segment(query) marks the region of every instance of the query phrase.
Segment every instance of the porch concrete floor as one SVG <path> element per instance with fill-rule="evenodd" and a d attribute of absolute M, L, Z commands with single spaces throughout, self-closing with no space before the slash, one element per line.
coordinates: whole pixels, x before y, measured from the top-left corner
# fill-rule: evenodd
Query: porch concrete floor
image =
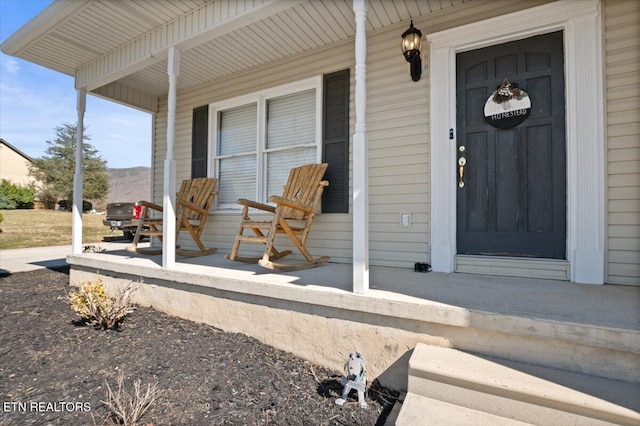
<path fill-rule="evenodd" d="M 410 269 L 372 266 L 370 270 L 370 290 L 365 297 L 402 303 L 445 307 L 480 313 L 487 313 L 600 327 L 608 327 L 636 331 L 640 330 L 640 287 L 625 286 L 576 284 L 562 281 L 453 273 L 417 273 Z M 312 269 L 290 272 L 276 272 L 254 265 L 228 261 L 223 254 L 216 254 L 195 258 L 176 257 L 175 272 L 204 276 L 289 287 L 302 287 L 324 293 L 352 294 L 352 266 L 348 264 L 329 263 Z M 104 253 L 90 253 L 68 257 L 68 263 L 80 265 L 111 263 L 120 264 L 127 269 L 134 268 L 144 276 L 145 271 L 157 273 L 161 271 L 161 256 L 145 256 L 121 250 Z"/>

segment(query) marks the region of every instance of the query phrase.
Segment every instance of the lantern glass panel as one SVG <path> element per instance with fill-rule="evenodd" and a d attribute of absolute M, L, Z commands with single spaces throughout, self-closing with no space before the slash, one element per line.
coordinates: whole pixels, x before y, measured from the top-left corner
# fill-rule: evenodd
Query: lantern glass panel
<path fill-rule="evenodd" d="M 402 49 L 403 53 L 413 50 L 421 50 L 421 39 L 420 35 L 416 33 L 406 35 L 403 39 L 402 44 Z"/>

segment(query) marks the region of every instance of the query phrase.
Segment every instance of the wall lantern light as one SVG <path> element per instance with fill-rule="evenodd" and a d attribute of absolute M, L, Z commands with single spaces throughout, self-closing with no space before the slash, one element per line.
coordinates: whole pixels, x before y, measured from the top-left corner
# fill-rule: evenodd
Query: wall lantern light
<path fill-rule="evenodd" d="M 402 43 L 401 48 L 406 61 L 410 63 L 410 70 L 412 81 L 418 81 L 421 76 L 421 67 L 422 69 L 420 53 L 422 33 L 413 26 L 412 20 L 410 26 L 402 35 Z"/>

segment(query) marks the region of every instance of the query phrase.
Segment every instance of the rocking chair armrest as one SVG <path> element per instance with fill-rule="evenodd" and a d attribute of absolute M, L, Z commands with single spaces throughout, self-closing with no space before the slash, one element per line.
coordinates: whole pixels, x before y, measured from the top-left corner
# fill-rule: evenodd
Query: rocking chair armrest
<path fill-rule="evenodd" d="M 312 213 L 316 210 L 311 206 L 299 203 L 293 200 L 286 199 L 279 196 L 270 196 L 269 201 L 273 202 L 279 205 L 284 205 L 282 206 L 288 207 L 308 213 Z"/>
<path fill-rule="evenodd" d="M 143 207 L 162 212 L 163 211 L 163 207 L 157 204 L 146 201 L 139 201 L 138 204 L 143 206 Z"/>
<path fill-rule="evenodd" d="M 186 200 L 178 200 L 177 204 L 180 206 L 186 207 L 188 209 L 196 212 L 200 214 L 206 214 L 209 212 L 198 205 Z"/>
<path fill-rule="evenodd" d="M 238 204 L 261 210 L 266 211 L 273 213 L 275 212 L 275 207 L 265 204 L 250 200 L 244 199 L 238 199 L 237 202 Z"/>

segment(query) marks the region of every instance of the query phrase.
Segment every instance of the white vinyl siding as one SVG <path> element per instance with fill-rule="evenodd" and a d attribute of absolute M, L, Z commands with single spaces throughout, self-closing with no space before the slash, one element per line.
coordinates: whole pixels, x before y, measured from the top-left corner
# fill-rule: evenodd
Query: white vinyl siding
<path fill-rule="evenodd" d="M 400 50 L 400 35 L 408 26 L 408 21 L 367 33 L 367 134 L 369 146 L 370 265 L 412 268 L 415 262 L 428 262 L 430 257 L 429 232 L 429 132 L 428 111 L 429 107 L 428 57 L 423 55 L 423 73 L 420 82 L 413 82 L 409 74 L 409 67 Z M 354 45 L 351 39 L 290 57 L 226 77 L 214 80 L 209 84 L 178 92 L 178 114 L 176 126 L 176 158 L 179 181 L 190 176 L 191 117 L 193 108 L 230 99 L 347 68 L 351 68 L 350 97 L 350 136 L 354 133 L 355 112 L 354 107 Z M 316 215 L 307 246 L 314 256 L 331 256 L 331 262 L 349 263 L 352 259 L 352 213 L 332 213 Z M 440 30 L 548 2 L 548 0 L 522 0 L 492 4 L 471 2 L 441 13 L 414 18 L 414 26 L 423 29 Z M 216 211 L 209 220 L 202 239 L 222 253 L 230 252 L 240 219 L 237 212 L 228 213 Z M 166 98 L 161 98 L 159 107 L 154 168 L 154 194 L 157 201 L 162 199 L 163 164 L 166 146 Z M 399 226 L 399 212 L 411 213 L 411 227 Z M 184 237 L 179 243 L 186 248 L 193 242 Z M 349 182 L 353 178 L 350 157 Z M 280 242 L 284 250 L 287 245 L 284 239 Z"/>
<path fill-rule="evenodd" d="M 351 67 L 353 54 L 352 43 L 345 42 L 328 49 L 267 65 L 255 70 L 215 81 L 208 85 L 184 92 L 179 92 L 176 123 L 176 137 L 175 158 L 177 165 L 177 182 L 190 177 L 191 151 L 190 153 L 192 108 L 257 92 L 269 87 L 277 87 L 313 77 Z M 315 217 L 314 225 L 306 245 L 314 256 L 330 255 L 335 262 L 349 262 L 351 258 L 351 214 L 322 214 Z M 219 254 L 229 252 L 233 244 L 239 222 L 239 215 L 238 211 L 228 212 L 216 211 L 208 221 L 202 239 L 218 249 Z M 159 106 L 161 112 L 157 116 L 153 163 L 154 167 L 153 197 L 156 202 L 162 202 L 163 165 L 166 152 L 166 123 L 167 99 L 162 97 Z M 187 249 L 194 245 L 192 239 L 180 238 L 179 244 Z M 246 245 L 248 250 L 260 250 L 259 245 Z M 215 151 L 212 145 L 209 149 L 210 156 Z M 282 239 L 282 248 L 287 247 Z M 213 166 L 209 175 L 213 176 Z M 321 95 L 317 101 L 321 103 Z"/>
<path fill-rule="evenodd" d="M 640 285 L 640 2 L 633 0 L 607 0 L 604 4 L 605 26 L 605 60 L 607 155 L 608 250 L 607 255 L 608 283 L 617 284 Z"/>
<path fill-rule="evenodd" d="M 429 262 L 429 151 L 428 78 L 424 70 L 421 79 L 417 82 L 412 81 L 409 71 L 409 65 L 404 59 L 400 50 L 400 34 L 407 29 L 405 25 L 394 32 L 368 34 L 367 44 L 367 134 L 369 145 L 369 199 L 370 263 L 375 265 L 411 267 L 417 262 Z M 400 213 L 411 213 L 411 226 L 400 226 Z M 428 28 L 428 24 L 418 20 L 413 20 L 417 28 Z M 426 70 L 428 66 L 423 57 L 423 66 Z"/>

